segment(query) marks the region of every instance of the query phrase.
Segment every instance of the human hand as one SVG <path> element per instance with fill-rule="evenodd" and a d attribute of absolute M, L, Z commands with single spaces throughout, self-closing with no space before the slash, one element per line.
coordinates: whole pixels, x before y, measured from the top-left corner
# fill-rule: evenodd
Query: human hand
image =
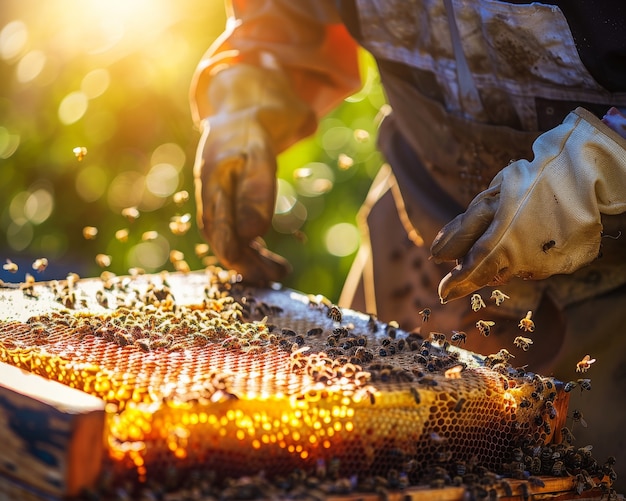
<path fill-rule="evenodd" d="M 572 273 L 598 257 L 602 229 L 601 214 L 614 215 L 626 212 L 626 141 L 589 112 L 579 108 L 558 127 L 540 136 L 533 145 L 535 159 L 531 162 L 519 159 L 503 169 L 493 180 L 488 189 L 478 195 L 470 204 L 466 212 L 456 217 L 440 231 L 431 247 L 431 253 L 436 262 L 457 260 L 458 264 L 439 284 L 439 295 L 443 302 L 463 297 L 486 285 L 500 285 L 515 276 L 527 279 L 543 279 L 555 274 Z"/>
<path fill-rule="evenodd" d="M 266 131 L 246 112 L 231 115 L 217 116 L 206 124 L 198 146 L 194 172 L 196 187 L 196 200 L 199 224 L 204 235 L 218 258 L 223 264 L 240 272 L 245 280 L 255 283 L 281 280 L 290 270 L 288 261 L 266 249 L 259 239 L 269 229 L 273 213 L 276 188 L 276 161 Z"/>

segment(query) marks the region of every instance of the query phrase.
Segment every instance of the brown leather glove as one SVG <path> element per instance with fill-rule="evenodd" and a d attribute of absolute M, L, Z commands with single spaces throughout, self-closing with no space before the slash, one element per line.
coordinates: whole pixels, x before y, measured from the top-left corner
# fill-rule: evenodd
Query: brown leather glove
<path fill-rule="evenodd" d="M 466 212 L 456 217 L 440 231 L 430 248 L 436 262 L 457 260 L 459 264 L 440 282 L 439 293 L 442 302 L 465 296 L 486 285 L 499 285 L 514 276 L 530 279 L 543 279 L 552 275 L 571 273 L 598 258 L 604 218 L 626 213 L 626 140 L 586 110 L 579 108 L 566 118 L 561 125 L 539 136 L 532 147 L 535 157 L 532 162 L 518 160 L 503 169 L 493 180 L 488 189 L 478 195 L 470 204 Z"/>
<path fill-rule="evenodd" d="M 291 268 L 286 260 L 266 249 L 260 238 L 269 229 L 274 211 L 276 188 L 276 153 L 285 149 L 298 138 L 311 134 L 315 129 L 316 121 L 313 111 L 295 95 L 287 78 L 279 69 L 269 69 L 246 64 L 239 64 L 224 69 L 212 77 L 208 90 L 211 114 L 202 121 L 203 131 L 198 147 L 194 169 L 199 226 L 214 252 L 223 264 L 240 272 L 246 281 L 257 283 L 281 280 Z"/>

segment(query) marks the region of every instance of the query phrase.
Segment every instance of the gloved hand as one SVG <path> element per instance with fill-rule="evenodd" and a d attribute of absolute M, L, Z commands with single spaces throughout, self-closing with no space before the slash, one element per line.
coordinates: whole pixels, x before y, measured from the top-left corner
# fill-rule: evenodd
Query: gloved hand
<path fill-rule="evenodd" d="M 281 280 L 290 268 L 288 262 L 283 258 L 267 250 L 259 238 L 269 229 L 274 210 L 276 191 L 276 155 L 297 140 L 315 131 L 316 121 L 313 111 L 294 94 L 285 75 L 278 69 L 264 68 L 241 63 L 225 69 L 213 76 L 208 89 L 211 114 L 202 121 L 203 131 L 198 147 L 194 169 L 199 226 L 218 259 L 225 265 L 242 273 L 244 280 L 256 283 Z"/>
<path fill-rule="evenodd" d="M 579 108 L 567 116 L 562 124 L 538 137 L 533 145 L 534 158 L 532 162 L 520 160 L 511 163 L 496 175 L 489 187 L 472 201 L 465 212 L 456 217 L 439 232 L 431 247 L 431 253 L 436 262 L 457 260 L 459 264 L 439 283 L 439 294 L 442 302 L 463 297 L 486 285 L 500 285 L 514 276 L 530 279 L 543 279 L 555 274 L 571 273 L 597 259 L 602 231 L 601 215 L 613 215 L 626 213 L 626 140 L 586 110 Z"/>

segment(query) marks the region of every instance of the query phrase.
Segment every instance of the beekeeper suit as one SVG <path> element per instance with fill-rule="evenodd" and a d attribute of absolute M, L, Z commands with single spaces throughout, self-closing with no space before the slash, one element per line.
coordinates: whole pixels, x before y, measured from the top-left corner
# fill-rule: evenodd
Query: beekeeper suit
<path fill-rule="evenodd" d="M 361 0 L 341 1 L 241 0 L 230 3 L 228 27 L 199 63 L 191 88 L 192 112 L 202 131 L 195 167 L 200 225 L 218 258 L 252 281 L 280 281 L 289 265 L 258 241 L 271 225 L 276 187 L 276 155 L 315 130 L 319 118 L 360 87 L 356 43 L 374 55 L 392 114 L 383 121 L 377 141 L 391 168 L 382 168 L 359 215 L 364 238 L 341 298 L 342 305 L 377 314 L 384 321 L 396 320 L 406 329 L 421 328 L 422 332 L 466 330 L 468 348 L 485 353 L 504 347 L 517 356 L 516 363 L 566 379 L 576 379 L 575 362 L 589 352 L 598 362 L 586 376 L 593 379 L 594 391 L 573 395 L 571 406 L 583 408 L 590 427 L 575 434 L 582 443 L 589 436 L 598 454 L 614 454 L 626 469 L 624 390 L 626 363 L 626 293 L 626 140 L 600 119 L 612 106 L 626 108 L 626 9 L 616 2 L 593 3 L 593 23 L 587 14 L 588 2 L 531 3 L 482 0 Z M 531 351 L 512 350 L 513 337 L 522 334 L 517 323 L 530 311 L 536 325 Z M 496 322 L 487 339 L 474 328 L 478 318 Z M 474 312 L 467 296 L 479 293 L 487 306 Z M 509 297 L 498 306 L 489 297 L 496 287 Z M 432 312 L 426 325 L 420 312 L 426 307 Z"/>

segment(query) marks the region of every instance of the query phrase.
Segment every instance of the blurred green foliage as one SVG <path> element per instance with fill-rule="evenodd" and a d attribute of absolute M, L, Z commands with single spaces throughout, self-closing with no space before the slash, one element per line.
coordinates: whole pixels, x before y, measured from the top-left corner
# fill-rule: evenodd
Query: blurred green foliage
<path fill-rule="evenodd" d="M 1 279 L 21 281 L 35 258 L 46 256 L 51 264 L 37 279 L 61 278 L 70 270 L 85 276 L 97 276 L 102 270 L 94 259 L 99 252 L 113 257 L 109 270 L 122 275 L 135 265 L 149 271 L 173 268 L 168 255 L 174 249 L 182 251 L 192 270 L 204 266 L 193 247 L 203 241 L 195 225 L 192 168 L 199 134 L 192 125 L 187 97 L 191 75 L 205 50 L 224 28 L 225 18 L 222 3 L 203 0 L 54 0 L 4 0 L 0 18 L 0 261 L 10 259 L 21 266 L 14 276 L 0 269 Z M 321 123 L 317 134 L 293 147 L 279 158 L 280 191 L 274 228 L 266 236 L 268 247 L 288 258 L 295 269 L 284 284 L 303 291 L 337 298 L 358 244 L 349 225 L 354 225 L 356 214 L 382 161 L 375 147 L 377 116 L 385 101 L 371 60 L 363 53 L 364 90 L 348 100 Z M 184 235 L 174 235 L 168 227 L 171 217 L 192 214 L 192 228 Z M 315 193 L 303 193 L 298 184 L 312 173 L 327 182 Z M 131 222 L 120 214 L 123 207 L 137 205 L 141 217 Z M 187 190 L 191 199 L 180 206 L 172 201 L 172 193 Z M 97 236 L 89 241 L 82 236 L 85 225 L 98 228 Z M 114 237 L 119 229 L 129 228 L 129 240 L 123 243 Z M 88 152 L 80 162 L 72 150 L 84 146 Z M 144 242 L 143 233 L 157 230 L 159 238 Z"/>

